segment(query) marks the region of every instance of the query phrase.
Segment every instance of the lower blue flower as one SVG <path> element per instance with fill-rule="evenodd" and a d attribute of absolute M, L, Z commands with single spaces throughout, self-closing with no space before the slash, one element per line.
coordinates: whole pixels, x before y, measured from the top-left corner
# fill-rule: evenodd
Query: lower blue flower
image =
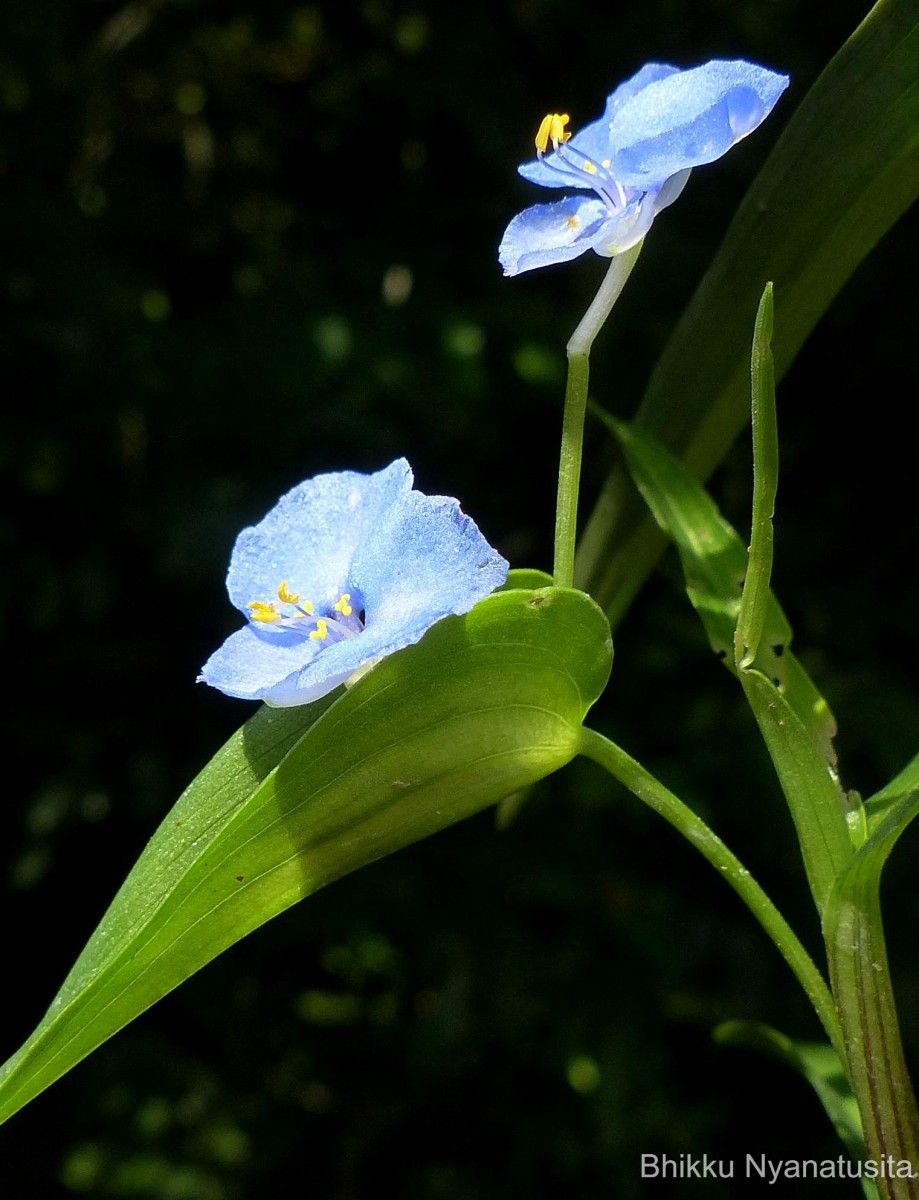
<path fill-rule="evenodd" d="M 788 77 L 742 60 L 726 61 L 714 60 L 685 72 L 667 64 L 649 63 L 609 95 L 603 117 L 573 135 L 566 130 L 567 114 L 548 114 L 536 136 L 537 160 L 520 165 L 518 172 L 530 181 L 545 187 L 585 189 L 593 194 L 529 207 L 510 221 L 498 251 L 506 276 L 574 258 L 590 249 L 607 258 L 635 246 L 646 234 L 656 215 L 679 196 L 692 168 L 715 160 L 762 123 L 788 84 Z"/>
<path fill-rule="evenodd" d="M 312 702 L 387 655 L 418 641 L 433 624 L 446 616 L 465 613 L 507 579 L 508 563 L 488 543 L 454 498 L 423 495 L 412 488 L 413 475 L 407 462 L 401 458 L 377 473 L 339 472 L 316 476 L 288 491 L 259 524 L 241 531 L 233 550 L 226 581 L 231 601 L 249 620 L 207 660 L 198 678 L 228 695 L 284 707 Z"/>

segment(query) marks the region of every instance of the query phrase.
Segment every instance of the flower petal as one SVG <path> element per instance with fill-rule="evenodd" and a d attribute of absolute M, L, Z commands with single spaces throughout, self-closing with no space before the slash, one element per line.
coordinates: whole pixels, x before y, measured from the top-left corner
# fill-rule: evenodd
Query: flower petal
<path fill-rule="evenodd" d="M 606 135 L 609 140 L 609 123 L 623 107 L 650 84 L 655 83 L 671 75 L 681 73 L 679 68 L 668 64 L 649 62 L 627 80 L 618 86 L 607 99 L 604 117 L 607 123 Z"/>
<path fill-rule="evenodd" d="M 397 512 L 397 517 L 359 549 L 354 561 L 353 579 L 365 598 L 367 630 L 377 630 L 385 625 L 399 630 L 404 645 L 417 640 L 425 628 L 448 614 L 463 614 L 507 579 L 508 562 L 490 546 L 472 519 L 462 512 L 457 500 L 448 497 L 424 495 L 415 491 L 406 494 Z"/>
<path fill-rule="evenodd" d="M 691 169 L 688 168 L 677 173 L 666 180 L 657 195 L 655 203 L 655 213 L 660 212 L 678 199 L 686 185 L 691 174 Z"/>
<path fill-rule="evenodd" d="M 326 646 L 298 671 L 260 694 L 270 705 L 285 706 L 305 703 L 328 693 L 363 667 L 419 641 L 432 625 L 447 616 L 465 613 L 507 579 L 508 563 L 492 549 L 472 520 L 461 511 L 457 500 L 410 491 L 390 512 L 387 519 L 356 551 L 350 583 L 364 595 L 366 629 L 350 638 Z"/>
<path fill-rule="evenodd" d="M 229 695 L 283 706 L 303 704 L 325 695 L 367 665 L 419 640 L 432 624 L 448 615 L 465 613 L 506 579 L 509 565 L 489 545 L 455 500 L 413 492 L 411 472 L 405 460 L 399 460 L 373 476 L 349 472 L 319 476 L 290 491 L 259 525 L 243 531 L 234 550 L 229 579 L 231 599 L 250 594 L 253 587 L 271 595 L 277 588 L 278 576 L 296 589 L 306 573 L 319 584 L 312 590 L 317 605 L 326 605 L 335 594 L 347 590 L 360 599 L 366 624 L 340 640 L 310 638 L 288 628 L 249 625 L 231 635 L 204 665 L 199 678 Z"/>
<path fill-rule="evenodd" d="M 515 216 L 507 227 L 499 247 L 499 259 L 506 276 L 512 276 L 535 268 L 571 260 L 590 248 L 591 240 L 611 217 L 605 205 L 595 197 L 571 196 L 557 202 L 532 206 Z"/>
<path fill-rule="evenodd" d="M 629 79 L 617 87 L 607 100 L 603 117 L 574 132 L 570 142 L 566 144 L 568 150 L 601 165 L 611 158 L 610 122 L 623 105 L 650 84 L 678 72 L 679 68 L 666 64 L 648 63 Z M 556 153 L 553 151 L 541 158 L 519 165 L 518 173 L 529 181 L 548 187 L 589 188 L 590 183 L 562 173 L 563 168 Z"/>
<path fill-rule="evenodd" d="M 272 601 L 281 582 L 319 606 L 334 600 L 344 589 L 355 550 L 398 500 L 411 489 L 413 475 L 406 459 L 399 459 L 377 473 L 339 472 L 319 475 L 302 483 L 284 495 L 259 524 L 242 530 L 233 549 L 226 584 L 232 603 L 248 617 L 248 605 L 252 600 Z"/>
<path fill-rule="evenodd" d="M 211 655 L 201 670 L 198 680 L 206 683 L 231 696 L 244 699 L 261 699 L 290 676 L 298 674 L 307 663 L 322 653 L 319 643 L 294 634 L 269 636 L 249 624 L 229 636 L 220 648 Z"/>
<path fill-rule="evenodd" d="M 682 170 L 716 160 L 760 124 L 769 113 L 788 84 L 788 77 L 740 60 L 728 61 L 715 60 L 693 69 L 673 73 L 648 84 L 625 102 L 613 116 L 610 125 L 612 174 L 623 186 L 642 187 L 659 184 Z"/>

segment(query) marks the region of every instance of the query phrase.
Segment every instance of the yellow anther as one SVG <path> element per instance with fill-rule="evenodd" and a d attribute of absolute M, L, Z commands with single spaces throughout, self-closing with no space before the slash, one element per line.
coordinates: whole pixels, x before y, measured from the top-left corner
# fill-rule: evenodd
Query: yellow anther
<path fill-rule="evenodd" d="M 251 620 L 267 623 L 273 623 L 281 620 L 281 614 L 277 612 L 273 604 L 260 601 L 253 601 L 247 605 L 251 611 Z"/>
<path fill-rule="evenodd" d="M 602 165 L 605 169 L 609 169 L 611 165 L 611 159 L 606 159 L 602 161 Z"/>
<path fill-rule="evenodd" d="M 569 229 L 576 230 L 580 228 L 581 222 L 578 216 L 570 215 L 566 218 L 566 222 Z"/>
<path fill-rule="evenodd" d="M 318 618 L 316 630 L 312 631 L 309 636 L 311 640 L 325 640 L 328 636 L 327 620 Z"/>
<path fill-rule="evenodd" d="M 278 598 L 282 603 L 289 604 L 296 603 L 300 598 L 300 593 L 292 593 L 289 589 L 287 581 L 282 581 L 279 585 L 277 591 Z"/>
<path fill-rule="evenodd" d="M 583 164 L 583 168 L 587 173 L 592 174 L 597 174 L 597 167 L 593 163 L 586 159 Z"/>
<path fill-rule="evenodd" d="M 561 143 L 567 142 L 571 138 L 571 133 L 564 130 L 569 120 L 569 114 L 550 113 L 544 117 L 539 127 L 535 140 L 536 149 L 541 153 L 545 153 L 550 140 L 555 148 Z"/>
<path fill-rule="evenodd" d="M 314 612 L 314 607 L 312 603 L 308 601 L 304 601 L 297 606 L 308 615 L 312 616 Z"/>
<path fill-rule="evenodd" d="M 353 609 L 350 603 L 351 597 L 351 593 L 344 593 L 332 608 L 347 617 L 352 615 Z"/>

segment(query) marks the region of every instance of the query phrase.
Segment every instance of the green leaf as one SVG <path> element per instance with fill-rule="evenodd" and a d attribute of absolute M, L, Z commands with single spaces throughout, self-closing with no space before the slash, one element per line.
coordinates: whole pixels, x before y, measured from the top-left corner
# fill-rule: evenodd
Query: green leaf
<path fill-rule="evenodd" d="M 775 400 L 774 367 L 770 345 L 773 329 L 773 295 L 770 283 L 764 291 L 755 325 L 752 358 L 752 420 L 754 485 L 753 490 L 753 515 L 749 555 L 734 640 L 734 655 L 738 671 L 748 669 L 756 659 L 765 623 L 769 600 L 773 552 L 773 521 L 778 483 L 778 439 Z"/>
<path fill-rule="evenodd" d="M 749 418 L 747 362 L 748 331 L 766 280 L 774 281 L 779 317 L 774 346 L 776 374 L 781 379 L 823 313 L 863 259 L 919 194 L 919 14 L 915 0 L 881 0 L 830 63 L 799 105 L 744 200 L 713 263 L 671 337 L 650 382 L 636 418 L 637 425 L 675 450 L 696 476 L 704 480 L 717 465 Z M 659 556 L 663 542 L 628 495 L 621 472 L 613 472 L 588 524 L 579 553 L 578 578 L 616 620 L 625 611 Z"/>
<path fill-rule="evenodd" d="M 845 1147 L 854 1161 L 861 1162 L 867 1157 L 860 1112 L 842 1064 L 834 1049 L 829 1044 L 794 1041 L 778 1031 L 762 1023 L 743 1021 L 729 1021 L 716 1028 L 713 1035 L 718 1044 L 755 1049 L 774 1057 L 802 1076 L 812 1086 Z M 878 1200 L 878 1189 L 871 1179 L 863 1178 L 862 1185 L 867 1200 Z"/>
<path fill-rule="evenodd" d="M 687 594 L 700 617 L 712 649 L 736 677 L 734 642 L 749 559 L 745 543 L 722 515 L 707 491 L 671 453 L 652 437 L 616 419 L 594 405 L 594 411 L 619 442 L 632 478 L 661 530 L 673 540 L 679 552 L 686 581 Z M 836 761 L 831 743 L 837 729 L 831 713 L 789 651 L 792 633 L 789 623 L 772 591 L 767 591 L 760 627 L 759 645 L 751 664 L 778 684 L 820 743 L 828 762 Z"/>
<path fill-rule="evenodd" d="M 608 624 L 600 609 L 582 592 L 548 588 L 496 592 L 467 615 L 438 622 L 419 643 L 382 662 L 351 689 L 306 709 L 261 710 L 235 735 L 182 796 L 146 848 L 34 1035 L 0 1072 L 0 1121 L 7 1118 L 124 1025 L 230 945 L 293 903 L 349 872 L 491 805 L 566 764 L 578 752 L 581 721 L 606 684 L 613 656 Z"/>
<path fill-rule="evenodd" d="M 740 680 L 769 750 L 797 830 L 810 885 L 821 913 L 834 881 L 851 856 L 845 797 L 837 781 L 832 743 L 835 725 L 829 708 L 789 648 L 792 630 L 768 585 L 767 561 L 758 562 L 763 590 L 758 600 L 756 652 L 749 666 L 739 670 L 735 658 L 735 641 L 749 559 L 747 548 L 703 488 L 676 458 L 646 434 L 602 414 L 601 418 L 619 440 L 634 481 L 661 528 L 675 541 L 681 556 L 689 597 L 699 614 L 715 652 Z M 761 507 L 773 507 L 774 479 L 760 493 Z M 760 474 L 769 478 L 772 466 Z"/>
<path fill-rule="evenodd" d="M 919 755 L 916 755 L 890 783 L 865 801 L 865 811 L 867 815 L 867 831 L 869 835 L 894 836 L 894 842 L 919 811 Z"/>
<path fill-rule="evenodd" d="M 919 789 L 916 785 L 917 764 L 914 759 L 894 781 L 867 802 L 869 836 L 836 881 L 825 910 L 824 931 L 834 992 L 842 1026 L 850 1077 L 866 1118 L 868 1150 L 878 1159 L 889 1153 L 895 1158 L 919 1163 L 919 1116 L 902 1046 L 882 922 L 880 891 L 882 871 L 893 847 L 919 808 Z"/>

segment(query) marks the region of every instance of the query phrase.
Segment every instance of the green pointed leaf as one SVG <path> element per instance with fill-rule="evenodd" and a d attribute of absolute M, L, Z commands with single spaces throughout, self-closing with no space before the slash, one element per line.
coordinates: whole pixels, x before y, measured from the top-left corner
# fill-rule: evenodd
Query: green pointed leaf
<path fill-rule="evenodd" d="M 577 753 L 583 718 L 606 684 L 613 655 L 608 625 L 600 609 L 581 592 L 548 588 L 495 593 L 465 616 L 440 621 L 421 642 L 391 657 L 338 697 L 304 709 L 259 711 L 227 744 L 185 792 L 150 842 L 35 1033 L 0 1072 L 0 1121 L 7 1118 L 111 1035 L 227 947 L 290 905 L 350 871 L 479 811 L 564 765 Z"/>
<path fill-rule="evenodd" d="M 916 755 L 890 783 L 865 801 L 868 835 L 894 834 L 894 842 L 919 811 L 919 755 Z"/>
<path fill-rule="evenodd" d="M 914 0 L 880 0 L 803 98 L 796 96 L 794 79 L 787 100 L 800 103 L 743 201 L 717 255 L 669 341 L 653 375 L 635 420 L 639 427 L 664 441 L 703 481 L 717 465 L 749 418 L 748 331 L 766 280 L 774 281 L 779 318 L 774 345 L 776 375 L 781 379 L 823 313 L 863 259 L 919 194 L 919 8 Z M 579 552 L 578 577 L 615 620 L 625 611 L 659 556 L 663 542 L 638 505 L 630 503 L 622 473 L 614 471 L 589 520 Z"/>
<path fill-rule="evenodd" d="M 771 283 L 764 291 L 755 325 L 752 356 L 752 421 L 754 486 L 753 491 L 753 514 L 749 555 L 734 640 L 734 654 L 737 668 L 742 671 L 750 667 L 756 659 L 768 611 L 773 553 L 773 521 L 778 483 L 778 437 L 775 399 L 774 366 L 771 351 L 773 324 L 773 297 Z"/>
<path fill-rule="evenodd" d="M 713 1036 L 719 1044 L 759 1050 L 784 1063 L 810 1083 L 854 1162 L 864 1161 L 867 1155 L 860 1112 L 842 1064 L 835 1050 L 829 1044 L 794 1041 L 778 1031 L 762 1023 L 743 1021 L 729 1021 L 716 1028 Z M 862 1185 L 867 1200 L 878 1200 L 878 1190 L 872 1179 L 863 1178 Z"/>
<path fill-rule="evenodd" d="M 674 540 L 681 554 L 689 597 L 700 616 L 714 650 L 740 680 L 768 748 L 794 820 L 811 889 L 821 913 L 837 876 L 852 855 L 845 798 L 837 781 L 832 743 L 835 726 L 829 708 L 789 648 L 792 631 L 768 584 L 767 559 L 757 563 L 762 575 L 756 652 L 750 665 L 739 670 L 735 661 L 735 641 L 749 559 L 745 545 L 700 484 L 678 460 L 646 434 L 602 414 L 602 419 L 618 438 L 633 479 L 661 528 Z M 762 505 L 771 509 L 774 492 L 772 483 L 760 492 Z"/>
<path fill-rule="evenodd" d="M 595 406 L 594 411 L 619 441 L 631 476 L 661 530 L 676 544 L 682 562 L 688 595 L 699 616 L 713 650 L 736 677 L 734 642 L 749 561 L 746 545 L 722 514 L 706 490 L 678 460 L 651 436 L 610 416 Z M 831 711 L 789 649 L 792 636 L 790 625 L 774 594 L 768 590 L 759 623 L 759 645 L 750 665 L 774 681 L 811 732 L 829 763 L 836 763 L 832 743 L 836 727 Z"/>

